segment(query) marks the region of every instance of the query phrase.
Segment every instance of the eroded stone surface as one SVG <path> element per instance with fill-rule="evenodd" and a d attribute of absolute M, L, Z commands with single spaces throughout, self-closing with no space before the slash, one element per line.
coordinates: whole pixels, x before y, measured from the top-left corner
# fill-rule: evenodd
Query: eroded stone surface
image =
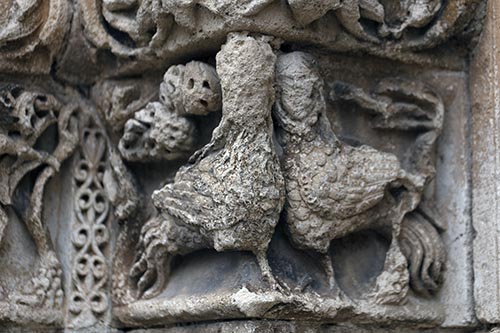
<path fill-rule="evenodd" d="M 497 323 L 494 274 L 496 222 L 487 205 L 495 196 L 480 188 L 491 179 L 479 170 L 495 168 L 495 151 L 485 158 L 487 140 L 475 137 L 471 156 L 483 162 L 473 164 L 471 184 L 467 55 L 479 33 L 485 2 L 474 0 L 351 0 L 337 1 L 87 0 L 70 2 L 53 0 L 8 0 L 0 4 L 0 263 L 0 325 L 5 330 L 177 332 L 344 332 L 353 331 L 457 332 L 474 330 L 479 321 Z M 474 117 L 474 132 L 479 134 L 484 127 L 495 146 L 488 112 Z M 472 86 L 474 109 L 481 109 L 483 96 L 477 92 L 486 78 L 475 74 Z M 494 68 L 494 52 L 487 67 L 483 51 L 476 56 L 475 73 Z M 471 188 L 482 203 L 474 205 L 476 236 L 471 223 Z M 489 3 L 493 19 L 497 5 Z M 192 323 L 184 327 L 171 326 L 180 323 Z M 486 49 L 484 35 L 480 50 Z"/>

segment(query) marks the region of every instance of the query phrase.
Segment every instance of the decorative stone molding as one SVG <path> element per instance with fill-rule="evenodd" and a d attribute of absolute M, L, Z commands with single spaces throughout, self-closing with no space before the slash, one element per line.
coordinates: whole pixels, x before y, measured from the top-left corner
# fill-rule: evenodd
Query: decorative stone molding
<path fill-rule="evenodd" d="M 477 300 L 476 311 L 478 318 L 486 322 L 495 323 L 500 320 L 500 295 L 489 290 L 499 290 L 499 278 L 500 270 L 497 262 L 489 259 L 497 256 L 499 239 L 497 212 L 498 204 L 496 195 L 498 186 L 496 176 L 498 168 L 497 156 L 499 152 L 496 138 L 498 131 L 498 114 L 500 106 L 498 97 L 500 92 L 498 66 L 500 55 L 497 48 L 500 42 L 497 30 L 498 22 L 495 21 L 500 10 L 500 7 L 497 2 L 489 2 L 489 15 L 486 21 L 484 33 L 479 43 L 471 65 L 471 80 L 473 124 L 473 159 L 472 172 L 474 184 L 473 195 L 474 200 L 473 211 L 474 228 L 477 234 L 474 240 L 474 260 L 475 274 L 474 293 Z M 486 73 L 483 68 L 494 68 Z"/>
<path fill-rule="evenodd" d="M 170 1 L 87 0 L 77 3 L 84 28 L 83 32 L 90 44 L 98 50 L 108 50 L 120 60 L 104 70 L 126 74 L 136 74 L 147 68 L 155 68 L 159 63 L 166 65 L 176 62 L 180 54 L 205 53 L 214 53 L 223 42 L 227 33 L 234 31 L 251 31 L 274 36 L 295 44 L 313 44 L 334 52 L 364 51 L 374 55 L 398 60 L 405 58 L 414 62 L 431 63 L 437 61 L 428 54 L 420 51 L 431 49 L 452 39 L 460 39 L 472 20 L 480 0 L 434 1 L 409 1 L 392 4 L 377 0 L 361 1 L 356 0 L 342 1 L 310 1 L 294 0 L 285 2 L 274 0 L 216 1 L 208 0 Z M 472 32 L 476 28 L 471 24 Z"/>
<path fill-rule="evenodd" d="M 0 6 L 0 51 L 0 71 L 29 74 L 48 74 L 56 57 L 61 50 L 66 32 L 68 31 L 70 18 L 69 3 L 64 0 L 5 0 Z"/>

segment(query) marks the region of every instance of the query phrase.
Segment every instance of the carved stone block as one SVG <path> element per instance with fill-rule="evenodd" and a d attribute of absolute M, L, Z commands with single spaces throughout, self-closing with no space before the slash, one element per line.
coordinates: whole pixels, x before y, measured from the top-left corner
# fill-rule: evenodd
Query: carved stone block
<path fill-rule="evenodd" d="M 477 0 L 343 0 L 223 0 L 7 0 L 0 4 L 0 268 L 0 331 L 130 332 L 472 332 L 483 323 L 498 324 L 498 258 L 495 184 L 496 156 L 496 43 L 494 31 L 497 3 Z M 480 35 L 486 8 L 489 12 L 485 31 Z"/>

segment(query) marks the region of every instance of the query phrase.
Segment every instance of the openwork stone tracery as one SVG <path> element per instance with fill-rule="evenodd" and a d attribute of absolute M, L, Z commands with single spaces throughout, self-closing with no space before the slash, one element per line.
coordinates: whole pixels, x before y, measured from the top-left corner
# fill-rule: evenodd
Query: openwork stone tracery
<path fill-rule="evenodd" d="M 319 323 L 309 327 L 319 331 L 331 324 L 388 325 L 439 327 L 471 326 L 474 320 L 472 295 L 463 291 L 472 284 L 470 258 L 461 254 L 471 247 L 470 223 L 467 194 L 469 172 L 465 162 L 456 163 L 453 158 L 470 154 L 462 130 L 468 126 L 467 103 L 459 99 L 466 94 L 466 68 L 463 61 L 480 30 L 481 1 L 402 0 L 286 1 L 262 0 L 225 1 L 85 0 L 68 4 L 52 0 L 16 0 L 2 5 L 8 14 L 0 14 L 0 74 L 0 166 L 0 256 L 8 258 L 16 251 L 16 239 L 35 244 L 18 255 L 26 261 L 10 263 L 0 277 L 0 320 L 9 324 L 50 325 L 72 329 L 139 328 L 188 322 L 263 319 Z M 22 264 L 37 267 L 26 276 Z M 19 73 L 41 74 L 30 81 Z M 446 176 L 447 171 L 457 176 L 456 183 Z M 28 313 L 39 307 L 40 314 Z"/>

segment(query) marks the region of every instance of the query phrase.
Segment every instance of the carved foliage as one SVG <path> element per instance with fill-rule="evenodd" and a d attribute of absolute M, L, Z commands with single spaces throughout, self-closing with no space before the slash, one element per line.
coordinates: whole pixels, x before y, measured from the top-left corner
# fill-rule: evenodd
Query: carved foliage
<path fill-rule="evenodd" d="M 72 281 L 69 297 L 70 324 L 77 327 L 93 325 L 105 316 L 110 303 L 108 290 L 109 266 L 107 255 L 107 247 L 110 235 L 107 224 L 110 208 L 110 203 L 104 187 L 104 177 L 108 159 L 107 142 L 106 137 L 102 130 L 94 124 L 82 128 L 81 137 L 81 150 L 76 162 L 74 172 L 75 196 L 75 219 L 72 230 L 72 238 L 73 252 L 71 273 Z"/>
<path fill-rule="evenodd" d="M 54 57 L 60 49 L 65 33 L 68 29 L 69 12 L 68 1 L 64 0 L 22 0 L 20 1 L 3 1 L 0 5 L 0 69 L 10 71 L 32 73 L 48 73 Z"/>
<path fill-rule="evenodd" d="M 402 47 L 417 48 L 430 48 L 450 37 L 453 33 L 457 32 L 460 27 L 464 28 L 479 1 L 475 0 L 459 0 L 455 1 L 433 0 L 406 0 L 402 1 L 382 0 L 350 0 L 344 2 L 336 12 L 336 16 L 347 31 L 355 37 L 365 41 L 380 43 L 383 39 L 393 44 L 398 44 Z"/>
<path fill-rule="evenodd" d="M 61 287 L 61 268 L 45 226 L 43 215 L 44 189 L 49 179 L 58 172 L 62 162 L 71 155 L 77 144 L 77 117 L 78 109 L 73 105 L 63 105 L 52 95 L 26 90 L 22 86 L 6 85 L 0 91 L 0 164 L 1 168 L 0 187 L 0 229 L 4 229 L 8 221 L 3 209 L 10 205 L 19 215 L 33 239 L 39 256 L 39 265 L 35 270 L 33 278 L 22 289 L 11 294 L 10 299 L 17 304 L 46 309 L 59 308 L 63 302 L 63 293 Z M 26 181 L 30 182 L 29 186 L 20 186 Z M 39 144 L 42 140 L 44 145 Z"/>
<path fill-rule="evenodd" d="M 402 1 L 382 0 L 347 0 L 343 1 L 319 0 L 289 0 L 282 6 L 276 6 L 277 0 L 214 1 L 210 0 L 164 1 L 156 0 L 84 0 L 80 4 L 86 28 L 85 33 L 97 47 L 109 48 L 119 56 L 140 56 L 148 60 L 153 53 L 162 57 L 190 43 L 196 44 L 208 38 L 219 38 L 219 34 L 235 30 L 257 29 L 261 32 L 287 39 L 310 41 L 311 35 L 318 42 L 334 49 L 364 49 L 368 42 L 373 49 L 397 48 L 407 50 L 431 48 L 463 30 L 471 20 L 479 0 L 459 0 L 455 1 L 433 0 L 406 0 Z M 309 29 L 312 23 L 320 25 L 319 34 L 329 32 L 334 35 L 347 35 L 348 46 L 324 36 L 315 36 L 315 32 Z M 270 7 L 280 24 L 270 24 L 267 15 L 258 16 Z M 208 16 L 214 23 L 214 27 L 204 30 Z M 305 28 L 295 34 L 293 31 L 297 23 Z M 175 41 L 180 36 L 186 40 L 181 43 Z M 338 21 L 331 25 L 332 20 Z"/>

